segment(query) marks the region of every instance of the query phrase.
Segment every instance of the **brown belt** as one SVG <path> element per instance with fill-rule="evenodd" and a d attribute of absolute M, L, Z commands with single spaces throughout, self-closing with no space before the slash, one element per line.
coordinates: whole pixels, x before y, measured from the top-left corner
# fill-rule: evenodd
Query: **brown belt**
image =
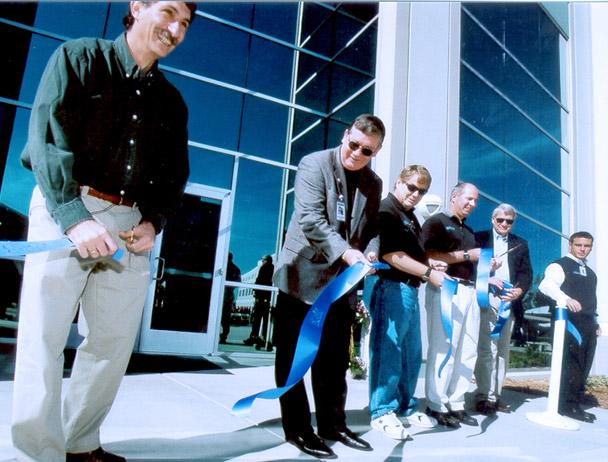
<path fill-rule="evenodd" d="M 95 188 L 81 186 L 80 188 L 82 193 L 107 201 L 114 204 L 128 207 L 132 207 L 137 204 L 133 201 L 126 199 L 121 196 L 114 195 L 102 192 L 94 189 Z"/>

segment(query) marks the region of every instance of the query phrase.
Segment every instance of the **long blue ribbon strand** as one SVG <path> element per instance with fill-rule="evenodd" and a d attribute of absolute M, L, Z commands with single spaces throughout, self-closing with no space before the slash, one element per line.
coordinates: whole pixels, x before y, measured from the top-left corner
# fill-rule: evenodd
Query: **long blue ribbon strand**
<path fill-rule="evenodd" d="M 290 372 L 284 386 L 266 390 L 240 399 L 232 406 L 232 413 L 236 415 L 243 415 L 248 414 L 255 399 L 275 399 L 280 397 L 301 380 L 313 363 L 319 348 L 324 321 L 331 305 L 333 303 L 353 288 L 369 271 L 371 267 L 358 261 L 332 280 L 328 284 L 319 295 L 309 310 L 302 323 Z M 388 265 L 381 263 L 373 263 L 372 267 L 378 269 L 388 269 Z"/>
<path fill-rule="evenodd" d="M 477 266 L 476 294 L 479 308 L 484 309 L 489 307 L 489 298 L 488 294 L 489 290 L 489 280 L 491 268 L 491 260 L 493 256 L 493 250 L 489 248 L 483 248 L 481 251 Z"/>
<path fill-rule="evenodd" d="M 441 289 L 441 319 L 444 331 L 446 335 L 448 344 L 448 352 L 440 365 L 438 371 L 438 375 L 440 378 L 443 369 L 447 363 L 451 355 L 452 345 L 452 300 L 457 290 L 458 283 L 456 280 L 445 277 Z"/>
<path fill-rule="evenodd" d="M 489 248 L 481 249 L 477 269 L 476 294 L 478 303 L 480 309 L 490 309 L 489 294 L 495 287 L 489 284 L 489 280 L 491 269 L 491 260 L 493 256 L 493 250 Z M 498 315 L 496 324 L 493 330 L 489 334 L 492 339 L 497 339 L 499 336 L 510 315 L 510 302 L 501 301 L 498 311 Z M 507 281 L 503 281 L 503 290 L 498 292 L 496 296 L 506 295 L 506 290 L 510 289 L 514 286 Z"/>
<path fill-rule="evenodd" d="M 0 241 L 0 258 L 11 258 L 23 256 L 33 253 L 63 249 L 66 249 L 76 247 L 67 237 L 61 239 L 46 241 Z M 119 261 L 124 253 L 123 249 L 119 249 L 111 256 L 115 261 Z"/>
<path fill-rule="evenodd" d="M 504 327 L 510 316 L 510 312 L 511 302 L 509 301 L 506 302 L 501 300 L 501 302 L 498 311 L 497 321 L 494 328 L 490 333 L 490 337 L 494 340 L 498 339 Z M 496 296 L 502 296 L 507 295 L 507 291 L 513 288 L 513 285 L 506 281 L 503 281 L 503 287 Z"/>
<path fill-rule="evenodd" d="M 448 351 L 438 369 L 438 375 L 440 378 L 443 369 L 449 360 L 452 350 L 452 299 L 457 290 L 458 281 L 446 278 L 443 283 L 441 293 L 441 318 L 443 327 L 449 344 Z M 489 287 L 489 278 L 493 253 L 492 249 L 481 249 L 480 256 L 477 267 L 476 295 L 480 308 L 487 308 L 489 305 L 488 291 Z"/>
<path fill-rule="evenodd" d="M 556 321 L 561 320 L 566 320 L 566 327 L 568 331 L 575 339 L 580 346 L 583 339 L 582 338 L 578 330 L 571 321 L 568 320 L 568 310 L 563 307 L 556 307 L 555 312 L 554 318 Z"/>

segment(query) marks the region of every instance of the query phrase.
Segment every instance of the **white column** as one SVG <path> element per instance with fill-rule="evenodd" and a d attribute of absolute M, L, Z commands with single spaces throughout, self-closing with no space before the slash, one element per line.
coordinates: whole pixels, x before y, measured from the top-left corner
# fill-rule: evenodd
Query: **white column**
<path fill-rule="evenodd" d="M 458 178 L 458 137 L 460 58 L 460 4 L 445 2 L 380 2 L 379 7 L 379 18 L 375 112 L 387 125 L 388 136 L 383 149 L 375 164 L 375 171 L 384 179 L 386 192 L 390 190 L 400 170 L 407 164 L 417 163 L 425 165 L 434 177 L 431 192 L 445 198 Z"/>
<path fill-rule="evenodd" d="M 387 131 L 382 150 L 375 160 L 374 170 L 383 180 L 383 196 L 391 191 L 396 177 L 405 164 L 405 147 L 409 61 L 409 51 L 410 3 L 388 2 L 380 2 L 377 39 L 376 79 L 375 92 L 375 108 L 374 113 L 385 122 Z"/>
<path fill-rule="evenodd" d="M 585 230 L 590 232 L 595 236 L 594 248 L 590 256 L 590 264 L 595 269 L 599 279 L 597 288 L 599 317 L 604 335 L 599 340 L 592 374 L 608 374 L 608 242 L 605 238 L 608 208 L 605 202 L 608 195 L 608 87 L 606 83 L 608 79 L 608 32 L 608 3 L 571 3 L 572 55 L 574 140 L 574 181 L 573 222 L 572 231 Z"/>
<path fill-rule="evenodd" d="M 430 192 L 439 195 L 445 204 L 445 200 L 458 177 L 459 92 L 460 68 L 460 4 L 447 2 L 379 2 L 379 11 L 375 96 L 375 113 L 386 123 L 387 135 L 382 150 L 375 160 L 374 169 L 384 181 L 384 195 L 391 190 L 400 171 L 407 164 L 422 164 L 428 168 L 433 178 Z M 424 307 L 424 290 L 420 292 L 423 352 L 426 356 L 426 319 Z"/>

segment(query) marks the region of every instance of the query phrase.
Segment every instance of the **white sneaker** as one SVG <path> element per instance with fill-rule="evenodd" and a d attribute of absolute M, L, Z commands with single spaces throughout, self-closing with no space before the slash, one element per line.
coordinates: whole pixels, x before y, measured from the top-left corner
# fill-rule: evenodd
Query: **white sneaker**
<path fill-rule="evenodd" d="M 372 428 L 381 432 L 390 438 L 397 440 L 406 440 L 409 436 L 408 432 L 395 414 L 391 412 L 378 418 L 371 420 L 371 426 Z"/>
<path fill-rule="evenodd" d="M 423 428 L 431 428 L 436 427 L 438 423 L 435 418 L 424 413 L 419 411 L 417 411 L 412 414 L 406 417 L 408 423 L 411 425 Z"/>

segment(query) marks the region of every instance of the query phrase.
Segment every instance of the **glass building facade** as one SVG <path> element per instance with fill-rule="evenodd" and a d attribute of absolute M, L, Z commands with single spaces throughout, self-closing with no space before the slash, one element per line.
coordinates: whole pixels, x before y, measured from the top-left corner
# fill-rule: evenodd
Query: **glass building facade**
<path fill-rule="evenodd" d="M 501 202 L 511 203 L 520 214 L 515 232 L 530 241 L 531 258 L 538 278 L 545 267 L 561 253 L 565 221 L 569 219 L 570 197 L 570 155 L 568 81 L 564 64 L 568 38 L 540 5 L 533 3 L 466 3 L 462 5 L 461 24 L 460 125 L 459 179 L 477 184 L 481 193 L 480 204 L 470 220 L 474 229 L 488 228 L 492 209 Z"/>
<path fill-rule="evenodd" d="M 180 90 L 189 108 L 190 182 L 227 193 L 228 222 L 218 232 L 224 242 L 219 257 L 224 265 L 230 251 L 245 278 L 242 283 L 222 282 L 238 291 L 237 303 L 252 304 L 251 289 L 245 286 L 253 280 L 261 256 L 275 254 L 280 247 L 283 230 L 291 212 L 291 189 L 297 164 L 304 154 L 337 145 L 345 128 L 358 113 L 373 111 L 377 16 L 377 4 L 279 3 L 215 3 L 201 2 L 185 41 L 160 64 L 166 76 Z M 29 115 L 39 79 L 51 53 L 65 40 L 85 36 L 113 39 L 123 32 L 122 20 L 128 6 L 121 2 L 42 2 L 37 4 L 0 4 L 0 29 L 7 43 L 17 44 L 9 60 L 12 85 L 1 88 L 3 165 L 0 201 L 7 214 L 25 218 L 34 181 L 30 172 L 21 166 L 19 156 L 26 141 Z M 212 274 L 213 265 L 196 271 Z M 190 274 L 196 265 L 187 265 Z M 204 210 L 211 217 L 214 211 Z M 205 255 L 215 255 L 207 249 Z"/>
<path fill-rule="evenodd" d="M 519 210 L 515 233 L 529 241 L 536 286 L 547 264 L 567 251 L 566 237 L 580 226 L 592 229 L 594 212 L 583 212 L 582 202 L 594 196 L 601 183 L 580 179 L 583 171 L 589 177 L 593 145 L 586 146 L 586 106 L 593 98 L 584 93 L 585 71 L 576 63 L 586 60 L 586 7 L 566 3 L 496 2 L 482 3 L 426 2 L 334 3 L 313 2 L 241 3 L 201 2 L 185 42 L 160 65 L 183 95 L 189 107 L 190 181 L 204 197 L 204 206 L 191 199 L 188 206 L 207 217 L 203 222 L 184 221 L 183 229 L 200 229 L 200 248 L 211 264 L 202 269 L 193 264 L 177 270 L 162 251 L 152 259 L 169 261 L 169 268 L 154 267 L 157 275 L 201 277 L 214 283 L 204 289 L 210 305 L 204 317 L 193 324 L 187 316 L 173 323 L 186 332 L 194 326 L 213 337 L 216 349 L 224 290 L 236 291 L 236 317 L 248 316 L 254 303 L 254 284 L 262 255 L 276 256 L 293 206 L 293 183 L 297 164 L 305 154 L 336 145 L 349 122 L 359 113 L 374 112 L 385 121 L 388 131 L 383 150 L 372 164 L 383 179 L 385 194 L 405 163 L 424 163 L 434 176 L 431 191 L 446 203 L 455 181 L 470 181 L 479 187 L 482 199 L 468 222 L 476 230 L 489 229 L 492 208 L 505 201 Z M 0 88 L 0 239 L 23 239 L 29 199 L 34 183 L 32 175 L 20 165 L 19 156 L 26 140 L 29 114 L 39 78 L 51 53 L 63 41 L 84 35 L 114 39 L 123 31 L 121 20 L 127 5 L 119 2 L 43 2 L 39 3 L 0 3 L 0 33 L 8 47 L 4 67 L 5 84 Z M 241 282 L 224 280 L 229 251 L 241 272 Z M 149 293 L 152 300 L 171 288 L 158 286 Z M 162 313 L 150 315 L 151 325 L 165 322 Z M 188 257 L 190 252 L 174 243 L 168 247 Z M 185 231 L 172 239 L 187 244 Z"/>

